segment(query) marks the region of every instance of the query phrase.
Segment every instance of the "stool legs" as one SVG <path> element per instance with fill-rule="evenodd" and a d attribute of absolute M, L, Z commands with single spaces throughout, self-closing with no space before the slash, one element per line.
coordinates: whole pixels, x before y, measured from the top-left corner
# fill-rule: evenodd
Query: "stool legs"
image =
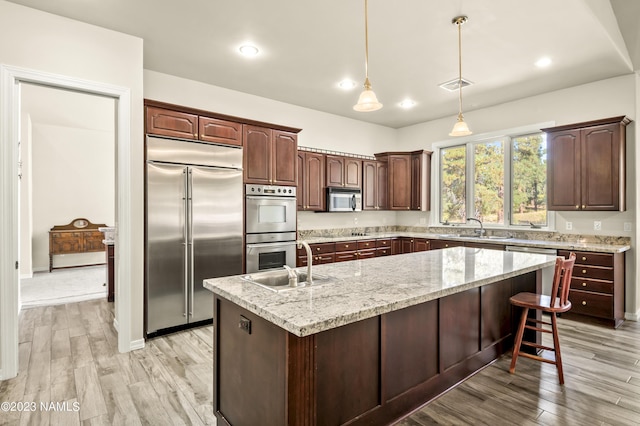
<path fill-rule="evenodd" d="M 509 371 L 512 375 L 515 371 L 515 368 L 518 356 L 519 356 L 521 346 L 525 327 L 527 319 L 529 308 L 523 308 L 520 322 L 514 343 L 513 353 L 512 355 L 512 359 Z"/>
<path fill-rule="evenodd" d="M 560 385 L 564 384 L 563 370 L 562 366 L 562 362 L 560 349 L 559 338 L 557 327 L 557 318 L 555 313 L 551 313 L 552 331 L 553 339 L 554 343 L 555 361 L 558 373 Z"/>

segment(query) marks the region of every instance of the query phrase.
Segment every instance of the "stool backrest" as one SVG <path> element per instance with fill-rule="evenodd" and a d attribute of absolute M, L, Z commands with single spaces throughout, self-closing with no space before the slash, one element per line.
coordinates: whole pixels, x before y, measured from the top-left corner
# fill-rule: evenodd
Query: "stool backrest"
<path fill-rule="evenodd" d="M 563 306 L 567 304 L 571 281 L 572 274 L 576 256 L 575 252 L 571 252 L 568 259 L 561 257 L 557 257 L 556 262 L 552 290 L 550 295 L 551 299 L 551 306 L 555 305 L 556 298 L 559 299 L 560 306 Z"/>

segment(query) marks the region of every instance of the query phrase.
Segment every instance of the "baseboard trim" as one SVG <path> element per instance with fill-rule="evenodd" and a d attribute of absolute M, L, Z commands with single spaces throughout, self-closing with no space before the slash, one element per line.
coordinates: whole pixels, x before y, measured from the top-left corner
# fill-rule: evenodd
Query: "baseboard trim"
<path fill-rule="evenodd" d="M 21 274 L 19 278 L 19 279 L 23 280 L 21 279 L 29 279 L 33 278 L 33 273 L 28 273 L 30 274 Z"/>
<path fill-rule="evenodd" d="M 143 339 L 138 339 L 140 340 L 135 340 L 131 342 L 130 346 L 130 350 L 134 350 L 143 349 L 145 346 L 145 340 Z"/>
<path fill-rule="evenodd" d="M 640 321 L 640 310 L 639 310 L 635 313 L 631 313 L 625 312 L 625 318 L 626 320 L 635 321 Z"/>

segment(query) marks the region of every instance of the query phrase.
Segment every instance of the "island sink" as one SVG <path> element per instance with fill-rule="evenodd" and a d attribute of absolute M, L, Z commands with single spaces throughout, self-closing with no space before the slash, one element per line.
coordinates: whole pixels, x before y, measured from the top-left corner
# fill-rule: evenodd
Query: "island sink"
<path fill-rule="evenodd" d="M 288 291 L 303 287 L 311 287 L 307 281 L 307 272 L 305 271 L 291 270 L 297 275 L 297 286 L 290 286 L 289 274 L 287 270 L 275 269 L 241 276 L 242 279 L 246 281 L 275 292 Z M 330 277 L 327 276 L 314 274 L 313 277 L 314 285 L 316 281 L 319 283 L 325 283 L 330 281 Z"/>

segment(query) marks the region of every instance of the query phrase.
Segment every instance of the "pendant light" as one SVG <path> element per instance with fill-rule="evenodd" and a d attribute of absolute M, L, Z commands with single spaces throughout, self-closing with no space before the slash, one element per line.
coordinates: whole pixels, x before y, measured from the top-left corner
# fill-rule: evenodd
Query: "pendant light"
<path fill-rule="evenodd" d="M 459 75 L 458 86 L 459 84 L 459 111 L 456 122 L 452 130 L 449 134 L 449 136 L 464 136 L 472 134 L 467 124 L 464 120 L 462 109 L 462 68 L 461 37 L 461 25 L 467 22 L 468 18 L 467 16 L 460 16 L 453 18 L 452 23 L 458 26 L 458 31 Z"/>
<path fill-rule="evenodd" d="M 383 105 L 378 100 L 375 94 L 372 90 L 372 87 L 368 77 L 368 0 L 365 0 L 365 75 L 364 90 L 360 95 L 357 104 L 353 106 L 353 110 L 361 112 L 366 112 L 375 111 L 381 109 Z"/>

